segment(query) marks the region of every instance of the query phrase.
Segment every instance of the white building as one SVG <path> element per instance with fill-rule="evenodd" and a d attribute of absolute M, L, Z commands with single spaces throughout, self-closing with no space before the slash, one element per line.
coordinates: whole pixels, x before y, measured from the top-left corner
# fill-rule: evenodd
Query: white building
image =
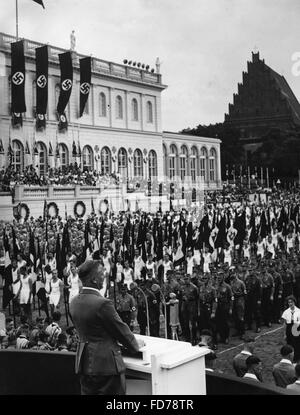
<path fill-rule="evenodd" d="M 10 87 L 11 65 L 11 48 L 10 43 L 15 41 L 15 37 L 0 33 L 0 136 L 4 149 L 4 156 L 0 157 L 1 168 L 7 165 L 7 154 L 10 137 L 14 154 L 13 167 L 22 171 L 27 164 L 35 164 L 41 175 L 45 174 L 48 168 L 56 164 L 56 157 L 49 157 L 49 149 L 50 143 L 55 153 L 55 147 L 59 143 L 60 155 L 59 164 L 63 166 L 75 161 L 72 157 L 72 142 L 80 143 L 81 153 L 81 166 L 105 173 L 118 172 L 130 181 L 153 179 L 165 183 L 173 181 L 186 189 L 193 188 L 215 189 L 221 187 L 220 154 L 220 139 L 208 138 L 164 132 L 162 127 L 161 94 L 166 87 L 162 82 L 162 77 L 160 73 L 122 64 L 117 64 L 92 57 L 92 74 L 91 89 L 84 115 L 79 119 L 79 58 L 84 57 L 72 50 L 73 64 L 73 85 L 71 97 L 66 110 L 69 126 L 65 133 L 58 132 L 58 125 L 56 109 L 60 88 L 60 74 L 58 54 L 67 51 L 48 45 L 49 67 L 47 125 L 43 132 L 35 131 L 35 48 L 42 46 L 40 43 L 24 39 L 24 45 L 26 76 L 25 83 L 26 112 L 23 116 L 23 127 L 13 128 L 11 124 L 11 96 Z M 33 151 L 36 141 L 39 155 L 33 160 Z M 30 156 L 24 151 L 28 142 Z"/>

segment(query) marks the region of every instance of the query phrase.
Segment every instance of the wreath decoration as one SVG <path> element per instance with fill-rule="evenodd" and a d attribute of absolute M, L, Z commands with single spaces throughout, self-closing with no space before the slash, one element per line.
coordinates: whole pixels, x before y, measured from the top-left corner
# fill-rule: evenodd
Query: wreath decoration
<path fill-rule="evenodd" d="M 86 207 L 85 203 L 81 201 L 77 201 L 74 206 L 74 213 L 75 217 L 79 217 L 80 218 L 84 216 L 86 212 Z M 78 211 L 78 207 L 81 206 L 81 211 L 82 212 Z"/>
<path fill-rule="evenodd" d="M 14 217 L 18 220 L 22 218 L 22 209 L 24 209 L 26 213 L 25 214 L 24 221 L 27 221 L 29 217 L 30 213 L 30 210 L 27 204 L 23 203 L 19 203 L 16 209 L 14 207 L 13 211 Z"/>
<path fill-rule="evenodd" d="M 54 202 L 52 202 L 47 205 L 47 211 L 48 215 L 52 217 L 53 218 L 57 218 L 58 216 L 59 210 L 57 204 Z M 49 213 L 49 212 L 51 208 L 53 208 L 55 212 L 55 214 L 51 216 Z"/>

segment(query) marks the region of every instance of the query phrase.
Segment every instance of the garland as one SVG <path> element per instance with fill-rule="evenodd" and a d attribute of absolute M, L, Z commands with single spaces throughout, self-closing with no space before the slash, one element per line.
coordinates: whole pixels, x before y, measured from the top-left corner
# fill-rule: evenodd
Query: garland
<path fill-rule="evenodd" d="M 24 219 L 24 221 L 27 221 L 29 219 L 30 211 L 30 210 L 27 204 L 23 203 L 19 203 L 16 210 L 15 208 L 13 211 L 14 217 L 18 220 L 22 218 L 21 212 L 23 208 L 26 212 Z"/>
<path fill-rule="evenodd" d="M 54 216 L 51 217 L 56 218 L 58 217 L 59 210 L 57 204 L 54 202 L 49 203 L 47 206 L 47 211 L 49 216 L 49 211 L 51 207 L 53 207 L 55 211 L 55 212 Z"/>
<path fill-rule="evenodd" d="M 86 206 L 83 201 L 80 201 L 76 202 L 74 206 L 74 211 L 73 209 L 75 217 L 79 217 L 80 218 L 84 216 L 86 212 Z M 82 213 L 79 213 L 78 211 L 78 207 L 81 206 L 82 208 Z"/>

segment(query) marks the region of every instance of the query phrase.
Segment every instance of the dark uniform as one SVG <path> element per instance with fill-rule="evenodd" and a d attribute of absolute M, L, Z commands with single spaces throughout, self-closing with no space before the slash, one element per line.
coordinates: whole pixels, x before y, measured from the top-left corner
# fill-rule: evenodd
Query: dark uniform
<path fill-rule="evenodd" d="M 256 274 L 253 270 L 250 270 L 248 275 L 245 280 L 245 284 L 247 293 L 245 305 L 245 319 L 247 327 L 250 331 L 252 328 L 253 318 L 256 324 L 256 332 L 260 331 L 261 324 L 260 307 L 261 302 L 262 288 L 261 283 Z"/>
<path fill-rule="evenodd" d="M 160 293 L 158 292 L 154 293 L 151 289 L 148 288 L 145 290 L 147 297 L 149 313 L 150 335 L 150 336 L 159 337 L 160 321 Z"/>
<path fill-rule="evenodd" d="M 218 285 L 217 290 L 217 298 L 216 321 L 216 330 L 220 337 L 221 342 L 226 343 L 228 342 L 229 332 L 230 331 L 229 326 L 229 315 L 232 310 L 232 306 L 233 296 L 232 291 L 230 285 L 223 281 L 223 282 Z"/>
<path fill-rule="evenodd" d="M 198 300 L 198 291 L 196 286 L 190 282 L 182 284 L 179 297 L 180 301 L 180 319 L 182 327 L 182 333 L 186 341 L 192 342 L 192 344 L 196 344 L 197 328 L 197 322 Z"/>
<path fill-rule="evenodd" d="M 294 277 L 295 279 L 293 292 L 296 299 L 296 302 L 299 307 L 300 303 L 300 261 L 295 265 L 294 270 Z"/>
<path fill-rule="evenodd" d="M 135 300 L 136 304 L 137 312 L 137 321 L 139 326 L 140 334 L 142 335 L 146 335 L 147 319 L 147 311 L 145 298 L 143 294 L 138 290 L 134 289 L 133 292 L 133 296 Z"/>
<path fill-rule="evenodd" d="M 245 314 L 245 304 L 246 288 L 245 283 L 238 278 L 234 278 L 230 283 L 234 299 L 233 302 L 233 317 L 237 334 L 241 336 L 245 334 L 245 326 L 244 322 Z"/>
<path fill-rule="evenodd" d="M 212 332 L 213 341 L 216 345 L 217 341 L 215 320 L 215 316 L 217 305 L 217 297 L 216 290 L 213 285 L 209 282 L 202 282 L 198 288 L 199 300 L 198 327 L 200 334 L 203 329 L 210 329 Z"/>
<path fill-rule="evenodd" d="M 261 276 L 262 295 L 261 306 L 261 312 L 262 320 L 266 326 L 271 326 L 272 314 L 272 310 L 274 295 L 274 281 L 272 275 L 267 272 L 265 268 Z"/>
<path fill-rule="evenodd" d="M 116 309 L 122 320 L 127 324 L 130 329 L 131 327 L 131 320 L 132 312 L 135 311 L 135 301 L 132 295 L 131 295 L 126 292 L 121 293 L 116 295 Z"/>
<path fill-rule="evenodd" d="M 286 297 L 293 295 L 293 290 L 294 280 L 295 280 L 293 272 L 288 268 L 286 264 L 284 266 L 281 274 L 283 283 L 282 298 L 282 309 L 286 308 L 285 300 L 286 302 Z"/>
<path fill-rule="evenodd" d="M 270 272 L 273 278 L 274 284 L 274 297 L 272 309 L 272 322 L 275 323 L 279 323 L 281 317 L 282 311 L 281 307 L 282 303 L 282 278 L 279 272 L 277 272 L 274 268 L 270 268 Z"/>

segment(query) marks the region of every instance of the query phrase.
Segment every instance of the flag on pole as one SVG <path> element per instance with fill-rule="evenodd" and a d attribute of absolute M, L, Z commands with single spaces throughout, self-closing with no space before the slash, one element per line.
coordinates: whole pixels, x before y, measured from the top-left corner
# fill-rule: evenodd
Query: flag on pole
<path fill-rule="evenodd" d="M 45 9 L 45 7 L 43 3 L 43 0 L 32 0 L 35 2 L 39 4 Z"/>

